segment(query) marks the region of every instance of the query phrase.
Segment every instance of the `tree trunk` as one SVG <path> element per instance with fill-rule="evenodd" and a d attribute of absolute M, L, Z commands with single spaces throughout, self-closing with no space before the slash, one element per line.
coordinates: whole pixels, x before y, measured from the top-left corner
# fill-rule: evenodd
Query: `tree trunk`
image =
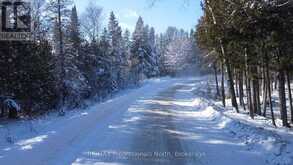
<path fill-rule="evenodd" d="M 252 100 L 251 85 L 251 77 L 250 79 L 251 73 L 251 67 L 249 63 L 248 50 L 249 49 L 245 48 L 245 60 L 246 66 L 245 70 L 246 69 L 245 73 L 246 81 L 246 86 L 247 100 L 249 113 L 251 118 L 254 119 L 254 115 L 253 108 Z"/>
<path fill-rule="evenodd" d="M 260 96 L 260 92 L 261 94 L 260 89 L 260 87 L 259 74 L 256 81 L 256 97 L 257 101 L 256 99 L 257 103 L 256 101 L 257 105 L 257 114 L 260 115 L 261 115 L 261 109 Z"/>
<path fill-rule="evenodd" d="M 239 113 L 239 111 L 236 97 L 234 85 L 234 81 L 232 72 L 231 67 L 231 65 L 229 60 L 227 57 L 226 62 L 226 64 L 228 76 L 229 90 L 231 94 L 232 104 L 232 105 L 236 110 L 237 113 Z"/>
<path fill-rule="evenodd" d="M 243 106 L 244 110 L 247 109 L 245 107 L 244 96 L 243 81 L 243 75 L 242 70 L 239 74 L 239 93 L 240 105 Z"/>
<path fill-rule="evenodd" d="M 247 98 L 249 113 L 251 118 L 254 119 L 254 115 L 252 103 L 252 99 L 251 88 L 250 80 L 251 81 L 249 77 L 249 66 L 248 66 L 247 70 L 247 74 L 246 78 L 247 76 L 246 83 Z"/>
<path fill-rule="evenodd" d="M 236 97 L 239 97 L 239 73 L 235 70 L 234 69 L 235 81 L 236 95 Z"/>
<path fill-rule="evenodd" d="M 222 61 L 221 70 L 221 91 L 222 95 L 221 93 L 222 97 L 222 102 L 224 107 L 226 107 L 226 102 L 225 98 L 226 100 L 225 91 L 225 69 L 224 64 Z"/>
<path fill-rule="evenodd" d="M 280 109 L 281 117 L 283 124 L 284 127 L 289 127 L 288 120 L 286 104 L 286 100 L 285 87 L 285 74 L 283 69 L 279 68 L 278 73 L 279 93 L 280 105 Z"/>
<path fill-rule="evenodd" d="M 293 111 L 292 98 L 291 83 L 290 77 L 291 79 L 290 74 L 288 70 L 286 71 L 287 79 L 288 93 L 289 98 L 289 102 L 291 115 L 291 123 L 293 123 Z"/>
<path fill-rule="evenodd" d="M 249 111 L 251 106 L 250 103 L 250 98 L 249 100 L 250 94 L 248 89 L 249 85 L 248 72 L 248 67 L 246 66 L 244 73 L 244 81 L 245 85 L 246 97 L 247 104 L 247 108 Z"/>
<path fill-rule="evenodd" d="M 275 127 L 276 125 L 274 112 L 273 108 L 272 97 L 271 91 L 272 93 L 272 82 L 271 77 L 269 71 L 269 60 L 267 54 L 265 54 L 265 76 L 267 81 L 266 81 L 267 83 L 266 84 L 267 88 L 269 105 L 270 109 L 272 122 Z"/>
<path fill-rule="evenodd" d="M 263 116 L 266 117 L 267 109 L 267 102 L 268 88 L 268 84 L 267 80 L 268 81 L 266 77 L 266 72 L 264 67 L 263 72 L 263 92 L 264 90 L 263 97 Z"/>
<path fill-rule="evenodd" d="M 217 99 L 220 95 L 219 84 L 218 79 L 218 75 L 216 63 L 215 61 L 214 66 L 214 70 L 216 85 L 216 93 L 217 91 L 216 95 Z"/>
<path fill-rule="evenodd" d="M 254 75 L 251 81 L 251 89 L 252 103 L 252 111 L 255 115 L 257 112 L 257 97 L 256 86 L 256 82 L 255 77 Z M 253 68 L 252 70 L 254 70 Z"/>
<path fill-rule="evenodd" d="M 267 86 L 269 103 L 270 107 L 272 122 L 275 127 L 276 125 L 275 120 L 275 116 L 274 114 L 272 101 L 271 92 L 271 80 L 270 78 L 268 66 L 267 65 L 266 76 L 268 80 L 267 82 L 268 82 Z"/>

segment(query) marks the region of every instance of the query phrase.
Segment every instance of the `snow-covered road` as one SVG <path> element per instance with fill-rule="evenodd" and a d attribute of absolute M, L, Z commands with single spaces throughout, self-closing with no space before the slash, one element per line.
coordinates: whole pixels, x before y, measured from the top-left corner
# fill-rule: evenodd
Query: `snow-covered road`
<path fill-rule="evenodd" d="M 112 100 L 94 106 L 81 114 L 54 121 L 44 126 L 35 126 L 36 129 L 41 128 L 36 135 L 32 134 L 25 138 L 20 135 L 15 144 L 3 145 L 0 152 L 0 165 L 18 165 L 22 164 L 37 165 L 65 165 L 69 164 L 80 165 L 86 164 L 91 165 L 154 165 L 158 164 L 169 165 L 227 165 L 231 164 L 244 165 L 248 163 L 254 165 L 274 164 L 279 147 L 279 139 L 276 139 L 274 133 L 256 135 L 253 127 L 248 129 L 246 133 L 240 133 L 247 138 L 242 138 L 237 135 L 237 131 L 246 126 L 225 117 L 218 112 L 206 101 L 200 97 L 200 90 L 206 87 L 206 78 L 189 78 L 187 79 L 164 79 L 151 81 L 139 89 L 133 90 Z M 251 142 L 249 138 L 261 140 Z M 288 159 L 281 161 L 290 163 Z"/>

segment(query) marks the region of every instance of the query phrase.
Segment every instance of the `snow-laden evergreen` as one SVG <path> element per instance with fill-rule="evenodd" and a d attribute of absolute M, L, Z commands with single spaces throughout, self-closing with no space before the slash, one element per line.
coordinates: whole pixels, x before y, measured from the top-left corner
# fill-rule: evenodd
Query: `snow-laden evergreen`
<path fill-rule="evenodd" d="M 175 68 L 179 66 L 178 71 L 184 68 L 183 62 L 188 60 L 188 54 L 181 50 L 186 48 L 177 47 L 180 45 L 190 48 L 191 41 L 191 37 L 187 37 L 187 33 L 174 27 L 169 27 L 165 34 L 156 34 L 155 28 L 145 23 L 142 17 L 139 17 L 134 31 L 132 32 L 126 29 L 122 29 L 114 12 L 110 13 L 107 26 L 102 29 L 102 8 L 94 3 L 89 3 L 84 12 L 78 15 L 78 7 L 73 5 L 72 0 L 62 0 L 58 1 L 52 0 L 47 1 L 39 0 L 33 0 L 33 18 L 35 26 L 33 31 L 34 39 L 32 45 L 27 47 L 26 42 L 22 44 L 3 42 L 4 49 L 0 50 L 1 56 L 4 57 L 0 59 L 1 67 L 0 71 L 2 74 L 0 78 L 1 86 L 0 94 L 14 98 L 19 101 L 25 108 L 23 116 L 42 113 L 45 108 L 47 112 L 51 109 L 57 109 L 61 110 L 62 114 L 65 109 L 70 109 L 82 106 L 86 100 L 94 99 L 101 100 L 110 96 L 119 91 L 129 87 L 138 86 L 143 80 L 155 77 L 166 76 L 173 72 L 170 67 Z M 22 61 L 21 65 L 28 66 L 29 70 L 14 68 L 23 72 L 17 71 L 7 74 L 12 67 L 19 65 L 17 60 Z M 177 55 L 183 57 L 181 61 L 173 56 L 173 50 L 178 50 Z M 13 49 L 12 58 L 4 56 Z M 34 79 L 26 78 L 17 79 L 17 77 L 25 77 L 23 76 L 34 77 Z M 22 57 L 22 51 L 27 54 L 25 61 Z M 36 48 L 35 52 L 29 51 L 31 47 Z M 174 43 L 180 40 L 185 42 L 178 44 Z M 172 59 L 179 61 L 172 64 Z M 36 61 L 31 65 L 30 60 Z M 193 56 L 190 56 L 190 63 L 192 60 Z"/>

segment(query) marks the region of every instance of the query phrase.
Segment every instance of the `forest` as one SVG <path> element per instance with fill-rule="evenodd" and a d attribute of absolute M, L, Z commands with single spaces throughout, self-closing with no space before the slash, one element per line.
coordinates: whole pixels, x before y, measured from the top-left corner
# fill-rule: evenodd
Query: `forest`
<path fill-rule="evenodd" d="M 187 68 L 194 64 L 197 50 L 195 46 L 194 31 L 187 31 L 170 26 L 165 33 L 157 34 L 154 28 L 145 23 L 142 17 L 138 18 L 135 29 L 132 33 L 127 29 L 122 29 L 114 12 L 106 13 L 107 25 L 103 25 L 103 8 L 93 2 L 89 3 L 85 11 L 79 15 L 78 9 L 71 0 L 32 0 L 31 5 L 31 18 L 33 23 L 31 41 L 0 41 L 0 102 L 15 107 L 15 100 L 21 108 L 24 116 L 33 116 L 56 110 L 62 115 L 68 110 L 85 106 L 84 101 L 89 100 L 101 101 L 110 97 L 119 91 L 128 88 L 138 87 L 141 81 L 146 79 L 169 75 L 173 76 L 178 72 Z M 7 116 L 7 110 L 3 110 L 1 116 Z M 10 113 L 10 117 L 16 117 Z"/>
<path fill-rule="evenodd" d="M 204 54 L 205 62 L 213 65 L 217 90 L 217 96 L 222 99 L 223 105 L 225 106 L 227 97 L 231 98 L 231 102 L 236 112 L 241 108 L 248 110 L 251 118 L 253 118 L 257 115 L 265 116 L 271 119 L 273 124 L 276 125 L 275 120 L 276 113 L 280 115 L 284 127 L 290 127 L 290 123 L 293 123 L 292 88 L 292 56 L 292 32 L 293 5 L 292 1 L 282 0 L 262 0 L 258 1 L 252 0 L 228 0 L 204 0 L 201 5 L 203 9 L 204 13 L 199 22 L 196 29 L 196 39 L 199 47 Z M 224 85 L 226 79 L 229 90 L 229 97 L 225 92 Z M 218 73 L 221 74 L 220 78 L 217 77 Z"/>

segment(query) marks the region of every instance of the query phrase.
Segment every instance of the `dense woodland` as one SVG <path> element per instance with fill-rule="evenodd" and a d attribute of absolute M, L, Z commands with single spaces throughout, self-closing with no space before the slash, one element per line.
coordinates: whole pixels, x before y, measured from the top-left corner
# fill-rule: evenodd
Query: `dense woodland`
<path fill-rule="evenodd" d="M 170 26 L 165 33 L 160 34 L 156 34 L 155 29 L 144 23 L 143 18 L 139 17 L 135 29 L 133 33 L 126 29 L 122 29 L 117 18 L 113 12 L 109 15 L 108 25 L 102 25 L 102 17 L 103 9 L 94 3 L 90 3 L 84 13 L 78 15 L 78 8 L 69 0 L 32 0 L 32 16 L 33 22 L 32 37 L 32 41 L 0 41 L 0 101 L 7 99 L 12 99 L 17 101 L 23 110 L 25 115 L 31 116 L 54 110 L 59 110 L 62 116 L 65 110 L 83 106 L 84 101 L 93 99 L 97 100 L 101 100 L 111 96 L 120 90 L 131 87 L 139 86 L 140 82 L 145 79 L 162 76 L 175 75 L 179 71 L 189 68 L 195 62 L 196 56 L 196 51 L 194 35 L 194 31 L 188 32 Z"/>
<path fill-rule="evenodd" d="M 222 98 L 223 105 L 225 106 L 227 96 L 223 87 L 226 79 L 228 80 L 229 94 L 234 108 L 238 113 L 241 106 L 248 111 L 252 119 L 257 115 L 263 115 L 271 118 L 275 126 L 275 113 L 279 112 L 284 127 L 290 127 L 290 122 L 293 123 L 292 89 L 291 84 L 293 67 L 292 49 L 293 33 L 292 29 L 293 25 L 293 5 L 292 1 L 284 0 L 218 0 L 202 0 L 202 6 L 204 13 L 197 26 L 196 35 L 197 44 L 204 53 L 206 62 L 212 64 L 214 69 L 215 75 L 222 74 L 221 78 L 215 77 L 217 89 L 217 95 Z M 277 97 L 272 97 L 273 93 L 277 93 Z"/>

